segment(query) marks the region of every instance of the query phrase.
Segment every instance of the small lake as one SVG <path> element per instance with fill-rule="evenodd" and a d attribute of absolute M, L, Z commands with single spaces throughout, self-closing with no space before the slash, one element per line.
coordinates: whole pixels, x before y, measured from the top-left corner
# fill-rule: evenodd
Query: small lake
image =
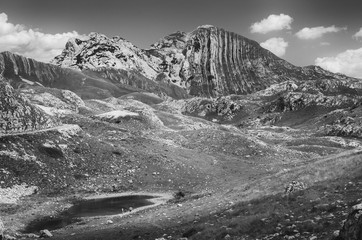
<path fill-rule="evenodd" d="M 103 216 L 120 214 L 126 212 L 128 212 L 130 208 L 134 209 L 145 206 L 151 205 L 154 203 L 148 200 L 154 198 L 153 196 L 139 195 L 132 195 L 126 196 L 107 198 L 91 199 L 81 201 L 70 208 L 66 211 L 74 217 L 86 217 Z"/>
<path fill-rule="evenodd" d="M 86 199 L 75 203 L 72 207 L 61 213 L 57 216 L 51 217 L 50 216 L 39 219 L 34 220 L 26 227 L 25 232 L 29 233 L 32 232 L 37 232 L 44 229 L 53 230 L 61 228 L 74 223 L 81 222 L 81 217 L 86 217 L 107 216 L 120 214 L 142 207 L 151 205 L 155 204 L 149 200 L 155 198 L 154 196 L 142 195 L 128 195 L 126 196 L 110 197 L 104 198 Z"/>

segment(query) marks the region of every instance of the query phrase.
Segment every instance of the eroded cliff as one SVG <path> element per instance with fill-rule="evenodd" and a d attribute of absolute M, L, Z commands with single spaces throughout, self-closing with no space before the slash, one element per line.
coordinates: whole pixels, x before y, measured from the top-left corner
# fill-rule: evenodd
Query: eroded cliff
<path fill-rule="evenodd" d="M 189 33 L 181 32 L 176 32 L 161 39 L 147 50 L 142 50 L 120 37 L 108 38 L 101 34 L 91 33 L 87 40 L 73 39 L 69 40 L 62 54 L 56 57 L 53 63 L 59 66 L 91 71 L 99 68 L 114 69 L 130 72 L 135 72 L 152 81 L 170 83 L 182 88 L 189 94 L 194 96 L 215 97 L 233 94 L 248 94 L 264 89 L 274 84 L 286 81 L 329 79 L 351 79 L 346 76 L 329 72 L 315 66 L 297 67 L 282 59 L 260 46 L 257 42 L 223 29 L 208 25 L 204 25 Z"/>

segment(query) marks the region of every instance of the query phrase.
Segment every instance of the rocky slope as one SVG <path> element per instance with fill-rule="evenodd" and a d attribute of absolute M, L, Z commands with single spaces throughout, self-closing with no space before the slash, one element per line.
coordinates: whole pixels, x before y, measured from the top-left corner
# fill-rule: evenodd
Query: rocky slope
<path fill-rule="evenodd" d="M 12 133 L 16 133 L 36 130 L 55 126 L 57 124 L 57 120 L 52 118 L 40 109 L 31 104 L 26 98 L 21 95 L 17 94 L 11 86 L 0 79 L 0 134 Z"/>
<path fill-rule="evenodd" d="M 57 117 L 61 117 L 63 115 L 74 113 L 78 113 L 80 109 L 85 107 L 85 103 L 83 101 L 79 96 L 72 92 L 68 90 L 63 90 L 52 88 L 36 88 L 34 89 L 21 89 L 20 93 L 28 99 L 31 103 L 44 111 L 49 115 Z"/>
<path fill-rule="evenodd" d="M 212 26 L 204 25 L 189 33 L 177 32 L 163 38 L 158 42 L 152 45 L 150 49 L 146 50 L 139 49 L 127 41 L 119 37 L 109 38 L 103 35 L 94 33 L 90 34 L 87 40 L 71 39 L 62 53 L 54 59 L 53 63 L 59 66 L 82 70 L 86 69 L 91 70 L 102 68 L 122 70 L 129 72 L 137 72 L 147 78 L 157 82 L 161 80 L 172 83 L 185 89 L 192 96 L 214 97 L 233 94 L 243 94 L 255 92 L 266 88 L 273 84 L 288 81 L 327 79 L 345 80 L 354 79 L 338 74 L 334 74 L 315 66 L 297 67 L 278 57 L 262 47 L 256 42 L 234 33 Z"/>
<path fill-rule="evenodd" d="M 361 129 L 360 125 L 362 117 L 361 107 L 362 91 L 362 81 L 357 79 L 344 79 L 339 79 L 303 80 L 295 81 L 291 80 L 280 83 L 274 84 L 263 90 L 247 95 L 232 95 L 213 98 L 197 97 L 175 101 L 170 101 L 161 103 L 156 106 L 158 109 L 172 113 L 180 113 L 206 119 L 206 120 L 223 124 L 234 124 L 242 128 L 246 127 L 269 126 L 286 126 L 296 128 L 301 128 L 314 129 L 322 134 L 344 136 L 357 137 L 361 137 Z"/>
<path fill-rule="evenodd" d="M 2 52 L 0 55 L 0 75 L 15 88 L 19 88 L 27 86 L 42 86 L 75 90 L 80 88 L 84 88 L 88 86 L 97 86 L 102 84 L 101 88 L 109 91 L 114 94 L 117 94 L 117 87 L 110 83 L 104 80 L 90 78 L 80 72 L 58 67 L 54 65 L 40 62 L 9 52 Z"/>

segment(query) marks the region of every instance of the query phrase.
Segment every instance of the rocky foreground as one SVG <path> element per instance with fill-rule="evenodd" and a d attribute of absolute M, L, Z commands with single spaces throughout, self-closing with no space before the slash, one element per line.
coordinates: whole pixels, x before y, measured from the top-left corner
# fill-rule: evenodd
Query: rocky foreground
<path fill-rule="evenodd" d="M 255 239 L 254 231 L 260 228 L 255 225 L 247 231 L 238 232 L 239 225 L 234 225 L 223 216 L 231 216 L 231 222 L 247 214 L 229 215 L 234 211 L 241 212 L 245 202 L 251 201 L 254 211 L 261 207 L 252 200 L 283 192 L 286 185 L 295 180 L 305 183 L 306 189 L 288 199 L 282 196 L 280 200 L 264 200 L 279 202 L 286 213 L 291 200 L 297 198 L 299 203 L 311 207 L 323 203 L 324 196 L 309 194 L 315 184 L 328 184 L 329 180 L 337 181 L 347 176 L 359 176 L 361 141 L 357 138 L 344 138 L 340 132 L 331 134 L 328 129 L 347 123 L 341 120 L 340 110 L 332 110 L 356 103 L 346 96 L 329 101 L 323 99 L 319 101 L 299 89 L 298 83 L 293 83 L 295 93 L 307 97 L 298 105 L 284 103 L 280 104 L 285 89 L 279 84 L 253 95 L 224 97 L 216 99 L 164 100 L 155 95 L 141 93 L 125 95 L 119 98 L 83 100 L 68 91 L 41 87 L 16 91 L 4 83 L 14 97 L 20 94 L 27 104 L 36 109 L 36 114 L 58 120 L 55 125 L 28 129 L 4 129 L 1 138 L 0 153 L 1 159 L 1 211 L 7 234 L 19 238 L 39 236 L 38 231 L 32 235 L 20 233 L 42 219 L 57 218 L 59 213 L 70 207 L 75 199 L 107 193 L 122 193 L 131 191 L 155 193 L 160 192 L 174 193 L 180 191 L 186 193 L 184 198 L 153 208 L 122 217 L 83 219 L 81 225 L 71 225 L 51 232 L 54 239 L 114 239 L 120 227 L 125 240 L 138 236 L 142 239 L 156 239 L 167 233 L 170 239 L 178 239 L 184 235 L 191 239 L 208 239 L 210 229 L 205 223 L 226 225 L 226 233 L 220 238 L 243 239 Z M 295 221 L 307 221 L 309 215 L 302 214 L 303 220 L 291 220 L 297 227 L 287 231 L 289 224 L 283 225 L 279 217 L 263 214 L 254 216 L 270 226 L 280 221 L 281 225 L 277 235 L 271 229 L 256 236 L 261 239 L 279 239 L 286 236 L 308 240 L 314 236 L 318 239 L 330 239 L 350 210 L 348 203 L 358 203 L 359 196 L 357 191 L 345 206 L 343 214 L 335 213 L 338 218 L 327 218 L 332 222 L 328 231 L 318 227 L 302 232 Z M 301 120 L 305 108 L 320 108 L 326 110 Z M 360 108 L 357 103 L 356 107 L 343 109 L 358 120 Z M 281 89 L 274 101 L 264 102 L 276 89 Z M 327 219 L 323 212 L 318 222 Z M 354 187 L 359 181 L 350 179 Z M 21 123 L 22 114 L 15 114 Z M 285 96 L 290 96 L 294 92 L 288 91 Z M 348 132 L 358 135 L 358 130 Z M 156 229 L 148 224 L 158 224 Z M 109 220 L 112 224 L 101 225 Z M 303 209 L 295 206 L 295 211 Z M 22 109 L 20 103 L 17 108 Z"/>

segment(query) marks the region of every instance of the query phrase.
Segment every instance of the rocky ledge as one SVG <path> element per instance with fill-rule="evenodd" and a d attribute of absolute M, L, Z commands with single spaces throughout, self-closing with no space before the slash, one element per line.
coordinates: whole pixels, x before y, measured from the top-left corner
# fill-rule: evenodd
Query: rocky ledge
<path fill-rule="evenodd" d="M 57 121 L 46 114 L 40 109 L 31 104 L 23 95 L 17 94 L 11 86 L 0 79 L 0 134 L 9 133 L 13 133 L 29 131 L 40 129 L 54 127 L 57 123 Z"/>

